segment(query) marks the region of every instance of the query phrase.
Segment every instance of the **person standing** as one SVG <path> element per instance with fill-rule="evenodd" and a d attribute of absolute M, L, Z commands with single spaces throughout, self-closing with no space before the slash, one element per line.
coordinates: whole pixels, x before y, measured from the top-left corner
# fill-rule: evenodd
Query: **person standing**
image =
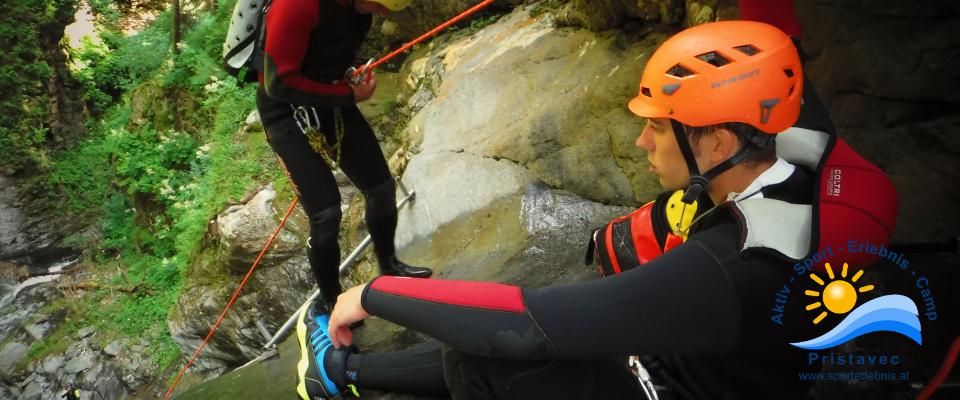
<path fill-rule="evenodd" d="M 428 278 L 433 272 L 429 269 L 408 265 L 397 259 L 394 241 L 397 217 L 395 184 L 373 131 L 356 105 L 373 97 L 377 82 L 372 72 L 368 71 L 355 79 L 347 72 L 356 62 L 356 53 L 369 31 L 373 14 L 383 15 L 403 9 L 412 0 L 273 0 L 266 15 L 265 30 L 264 68 L 259 78 L 261 84 L 257 92 L 257 107 L 270 145 L 293 184 L 310 224 L 310 234 L 307 253 L 311 270 L 320 290 L 320 299 L 304 305 L 297 328 L 301 351 L 301 365 L 316 357 L 307 342 L 307 336 L 318 330 L 314 316 L 328 314 L 342 290 L 339 280 L 340 249 L 338 239 L 342 212 L 340 206 L 341 199 L 333 170 L 339 167 L 364 195 L 366 226 L 372 238 L 380 274 L 405 277 Z M 305 400 L 314 394 L 316 377 L 304 366 L 299 372 L 297 393 Z"/>
<path fill-rule="evenodd" d="M 376 78 L 370 72 L 356 82 L 345 78 L 345 71 L 354 65 L 357 51 L 370 27 L 373 13 L 384 15 L 404 8 L 410 0 L 274 0 L 266 17 L 265 67 L 257 94 L 257 106 L 270 144 L 292 182 L 310 223 L 308 258 L 313 275 L 320 289 L 322 301 L 331 307 L 341 291 L 338 270 L 340 255 L 338 237 L 341 218 L 340 195 L 332 170 L 339 167 L 364 195 L 366 224 L 372 238 L 381 274 L 425 278 L 431 275 L 431 269 L 410 266 L 398 260 L 395 254 L 394 238 L 397 219 L 394 182 L 373 131 L 356 105 L 370 98 L 376 89 Z"/>

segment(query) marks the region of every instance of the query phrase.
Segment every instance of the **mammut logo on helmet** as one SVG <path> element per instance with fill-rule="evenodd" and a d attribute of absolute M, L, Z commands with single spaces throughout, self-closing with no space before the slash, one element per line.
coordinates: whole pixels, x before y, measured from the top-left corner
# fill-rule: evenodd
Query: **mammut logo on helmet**
<path fill-rule="evenodd" d="M 760 69 L 755 69 L 738 75 L 736 75 L 731 77 L 723 80 L 714 82 L 710 85 L 712 89 L 717 89 L 732 83 L 751 78 L 759 75 Z"/>
<path fill-rule="evenodd" d="M 827 195 L 832 196 L 840 196 L 841 186 L 840 187 L 841 180 L 841 176 L 842 170 L 838 169 L 831 169 L 828 179 L 827 186 Z"/>

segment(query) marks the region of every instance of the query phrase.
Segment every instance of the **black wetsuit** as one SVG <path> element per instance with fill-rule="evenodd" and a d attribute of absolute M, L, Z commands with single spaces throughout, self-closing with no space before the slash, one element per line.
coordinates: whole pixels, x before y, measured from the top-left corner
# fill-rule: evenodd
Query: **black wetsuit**
<path fill-rule="evenodd" d="M 740 251 L 742 230 L 733 208 L 723 203 L 696 223 L 687 242 L 641 267 L 611 277 L 567 286 L 528 289 L 488 282 L 428 281 L 382 277 L 373 281 L 363 294 L 363 307 L 370 313 L 434 337 L 454 350 L 444 355 L 447 385 L 456 398 L 527 398 L 553 392 L 570 394 L 564 398 L 593 398 L 603 391 L 628 397 L 638 395 L 634 380 L 614 375 L 617 367 L 607 367 L 602 377 L 594 369 L 601 361 L 634 354 L 653 355 L 645 359 L 655 378 L 673 388 L 678 398 L 802 398 L 810 385 L 797 379 L 796 373 L 806 366 L 806 353 L 787 344 L 811 336 L 805 331 L 787 330 L 770 322 L 772 300 L 792 275 L 791 262 L 763 251 Z M 763 188 L 764 197 L 809 205 L 814 184 L 812 172 L 799 166 L 786 181 Z M 802 310 L 790 309 L 787 318 L 803 318 Z M 799 299 L 788 303 L 798 309 L 807 303 Z M 797 322 L 785 326 L 802 327 L 810 324 Z M 490 368 L 476 369 L 477 365 L 491 364 Z"/>
<path fill-rule="evenodd" d="M 309 259 L 312 271 L 321 291 L 323 299 L 332 304 L 341 290 L 337 267 L 341 258 L 337 239 L 341 217 L 339 189 L 330 168 L 316 151 L 312 149 L 307 138 L 293 119 L 293 106 L 308 106 L 316 110 L 322 132 L 329 143 L 336 143 L 337 119 L 342 117 L 341 169 L 366 197 L 366 225 L 373 239 L 376 254 L 381 266 L 394 254 L 394 233 L 396 226 L 395 187 L 389 170 L 373 131 L 355 104 L 353 90 L 341 81 L 347 68 L 355 64 L 355 54 L 371 25 L 371 16 L 356 12 L 351 2 L 343 3 L 336 0 L 274 0 L 267 15 L 265 72 L 261 76 L 262 85 L 257 94 L 257 106 L 270 144 L 293 182 L 310 223 Z"/>

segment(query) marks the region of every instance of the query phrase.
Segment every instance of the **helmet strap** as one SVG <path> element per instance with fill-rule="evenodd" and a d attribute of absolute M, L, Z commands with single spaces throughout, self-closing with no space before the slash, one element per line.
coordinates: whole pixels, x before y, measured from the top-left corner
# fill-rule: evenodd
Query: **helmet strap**
<path fill-rule="evenodd" d="M 687 204 L 691 204 L 696 201 L 707 187 L 711 180 L 738 164 L 744 161 L 749 154 L 753 146 L 748 143 L 744 143 L 740 150 L 734 155 L 720 163 L 701 175 L 691 146 L 687 137 L 686 131 L 683 125 L 674 119 L 670 119 L 673 130 L 680 149 L 687 165 L 690 177 L 690 182 L 681 199 L 681 201 Z"/>

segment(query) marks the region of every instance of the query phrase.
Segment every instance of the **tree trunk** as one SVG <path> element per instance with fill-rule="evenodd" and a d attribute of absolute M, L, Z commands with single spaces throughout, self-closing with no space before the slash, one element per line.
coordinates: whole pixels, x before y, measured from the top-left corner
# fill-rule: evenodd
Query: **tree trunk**
<path fill-rule="evenodd" d="M 172 31 L 171 38 L 172 52 L 175 58 L 179 53 L 179 44 L 181 36 L 181 20 L 182 18 L 180 4 L 180 0 L 171 0 L 172 4 Z M 169 93 L 168 98 L 172 106 L 173 122 L 173 128 L 178 131 L 182 129 L 182 123 L 181 112 L 178 101 L 178 91 L 172 89 Z"/>
<path fill-rule="evenodd" d="M 172 31 L 171 40 L 172 50 L 173 54 L 179 54 L 179 50 L 178 45 L 180 41 L 180 25 L 181 21 L 180 4 L 180 0 L 172 0 Z"/>

